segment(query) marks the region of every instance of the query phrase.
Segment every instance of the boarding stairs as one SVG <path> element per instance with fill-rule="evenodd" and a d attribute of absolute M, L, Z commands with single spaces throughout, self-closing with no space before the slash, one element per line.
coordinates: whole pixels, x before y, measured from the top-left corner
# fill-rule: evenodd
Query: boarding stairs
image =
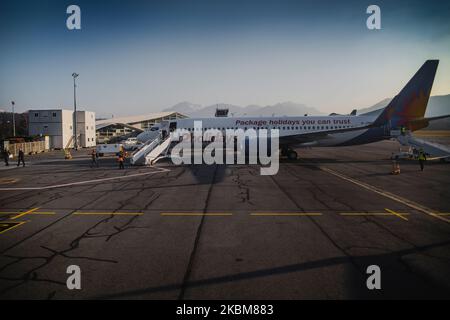
<path fill-rule="evenodd" d="M 145 160 L 145 164 L 148 165 L 152 165 L 161 159 L 167 157 L 169 149 L 170 146 L 172 141 L 170 137 L 170 135 L 149 153 L 146 155 Z"/>
<path fill-rule="evenodd" d="M 156 139 L 147 141 L 143 146 L 132 154 L 130 161 L 131 165 L 150 165 L 157 161 L 161 157 L 165 157 L 171 142 L 170 136 L 163 140 L 161 137 L 157 137 Z"/>
<path fill-rule="evenodd" d="M 420 139 L 414 136 L 408 131 L 404 134 L 400 134 L 393 136 L 398 140 L 401 145 L 410 147 L 414 149 L 418 154 L 418 151 L 423 150 L 427 156 L 431 159 L 436 158 L 442 158 L 440 159 L 450 158 L 450 149 L 446 146 L 436 143 Z"/>

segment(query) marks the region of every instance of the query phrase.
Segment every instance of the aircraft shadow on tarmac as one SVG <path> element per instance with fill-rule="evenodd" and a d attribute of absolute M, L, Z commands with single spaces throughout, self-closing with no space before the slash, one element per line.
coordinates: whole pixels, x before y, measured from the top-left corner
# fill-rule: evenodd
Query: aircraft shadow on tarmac
<path fill-rule="evenodd" d="M 265 269 L 227 275 L 192 281 L 182 284 L 171 284 L 128 291 L 95 297 L 100 299 L 129 298 L 136 296 L 176 290 L 180 290 L 180 299 L 184 298 L 185 290 L 212 285 L 255 279 L 261 279 L 265 277 L 281 275 L 347 264 L 350 265 L 346 269 L 343 281 L 336 281 L 341 283 L 345 282 L 345 299 L 352 299 L 441 299 L 450 297 L 450 289 L 439 283 L 433 281 L 411 271 L 409 267 L 402 262 L 402 257 L 413 254 L 419 254 L 427 250 L 444 246 L 450 245 L 450 241 L 446 241 L 387 253 L 357 257 L 341 256 Z M 382 271 L 382 290 L 368 290 L 366 286 L 367 275 L 365 270 L 370 265 L 378 265 Z M 298 288 L 298 290 L 292 290 L 291 292 L 299 291 L 308 297 L 308 291 L 316 288 Z M 310 294 L 317 297 L 317 291 Z M 286 299 L 297 297 L 287 295 Z M 279 293 L 274 294 L 279 298 Z"/>

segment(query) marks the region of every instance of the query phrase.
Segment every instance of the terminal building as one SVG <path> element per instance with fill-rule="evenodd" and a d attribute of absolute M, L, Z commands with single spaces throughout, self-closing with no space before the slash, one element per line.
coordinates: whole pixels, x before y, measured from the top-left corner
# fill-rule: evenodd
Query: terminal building
<path fill-rule="evenodd" d="M 168 111 L 170 112 L 153 113 L 149 114 L 136 116 L 119 117 L 103 120 L 98 120 L 96 123 L 96 133 L 97 143 L 102 143 L 117 142 L 116 139 L 126 138 L 132 136 L 134 136 L 150 128 L 155 124 L 165 120 L 170 120 L 187 118 L 187 116 L 177 112 Z"/>
<path fill-rule="evenodd" d="M 52 149 L 58 149 L 71 148 L 74 146 L 73 131 L 73 117 L 74 113 L 72 110 L 58 109 L 50 109 L 46 110 L 29 110 L 29 118 L 28 125 L 29 135 L 34 135 L 49 136 L 49 147 Z M 90 111 L 76 111 L 77 131 L 77 143 L 79 147 L 91 147 L 96 145 L 96 141 L 95 130 L 96 126 L 95 117 L 95 113 Z"/>

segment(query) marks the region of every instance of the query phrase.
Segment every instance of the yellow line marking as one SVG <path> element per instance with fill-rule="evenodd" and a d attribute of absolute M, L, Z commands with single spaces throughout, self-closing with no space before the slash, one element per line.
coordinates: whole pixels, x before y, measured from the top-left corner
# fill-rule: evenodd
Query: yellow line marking
<path fill-rule="evenodd" d="M 32 212 L 29 214 L 36 215 L 52 215 L 57 213 L 53 212 L 46 212 L 34 211 L 36 212 Z M 19 214 L 22 212 L 20 211 L 17 211 L 13 212 L 0 212 L 0 214 L 10 215 L 13 214 Z"/>
<path fill-rule="evenodd" d="M 340 215 L 345 216 L 392 216 L 392 214 L 387 212 L 375 212 L 373 213 L 339 213 Z M 408 213 L 397 213 L 403 216 L 404 215 L 411 215 Z"/>
<path fill-rule="evenodd" d="M 0 230 L 0 234 L 1 234 L 16 228 L 24 224 L 25 223 L 29 222 L 27 221 L 21 221 L 19 222 L 14 226 L 5 230 L 1 231 Z M 5 223 L 4 221 L 3 223 Z"/>
<path fill-rule="evenodd" d="M 441 216 L 450 216 L 450 213 L 436 213 L 436 215 Z"/>
<path fill-rule="evenodd" d="M 250 213 L 251 216 L 322 216 L 322 213 Z"/>
<path fill-rule="evenodd" d="M 407 221 L 409 220 L 398 213 L 392 210 L 385 208 L 386 211 L 406 221 Z"/>
<path fill-rule="evenodd" d="M 12 178 L 2 178 L 4 179 L 0 179 L 0 184 L 9 184 L 17 182 L 19 180 Z"/>
<path fill-rule="evenodd" d="M 338 177 L 344 180 L 348 181 L 368 190 L 388 198 L 403 204 L 416 210 L 424 213 L 430 216 L 446 222 L 450 224 L 450 219 L 444 218 L 446 217 L 441 216 L 436 213 L 431 209 L 407 199 L 401 197 L 386 191 L 384 191 L 368 184 L 364 183 L 352 178 L 346 176 L 333 170 L 323 167 L 318 167 L 322 170 Z"/>
<path fill-rule="evenodd" d="M 21 217 L 27 214 L 29 214 L 33 212 L 38 210 L 40 208 L 34 208 L 25 212 L 23 212 L 11 218 L 13 220 Z"/>
<path fill-rule="evenodd" d="M 230 213 L 162 213 L 159 215 L 164 216 L 231 216 L 234 214 Z"/>
<path fill-rule="evenodd" d="M 33 212 L 30 214 L 35 215 L 53 215 L 57 213 L 55 212 L 45 212 L 35 211 L 37 212 Z"/>
<path fill-rule="evenodd" d="M 143 215 L 143 213 L 141 212 L 137 213 L 131 212 L 74 212 L 73 215 Z"/>

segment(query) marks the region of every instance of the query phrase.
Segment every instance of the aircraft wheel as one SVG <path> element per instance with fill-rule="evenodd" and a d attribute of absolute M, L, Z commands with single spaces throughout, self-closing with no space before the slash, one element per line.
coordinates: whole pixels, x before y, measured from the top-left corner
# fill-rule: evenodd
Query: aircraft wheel
<path fill-rule="evenodd" d="M 289 160 L 297 160 L 298 156 L 297 152 L 293 150 L 292 150 L 288 151 L 288 152 L 287 156 Z"/>

